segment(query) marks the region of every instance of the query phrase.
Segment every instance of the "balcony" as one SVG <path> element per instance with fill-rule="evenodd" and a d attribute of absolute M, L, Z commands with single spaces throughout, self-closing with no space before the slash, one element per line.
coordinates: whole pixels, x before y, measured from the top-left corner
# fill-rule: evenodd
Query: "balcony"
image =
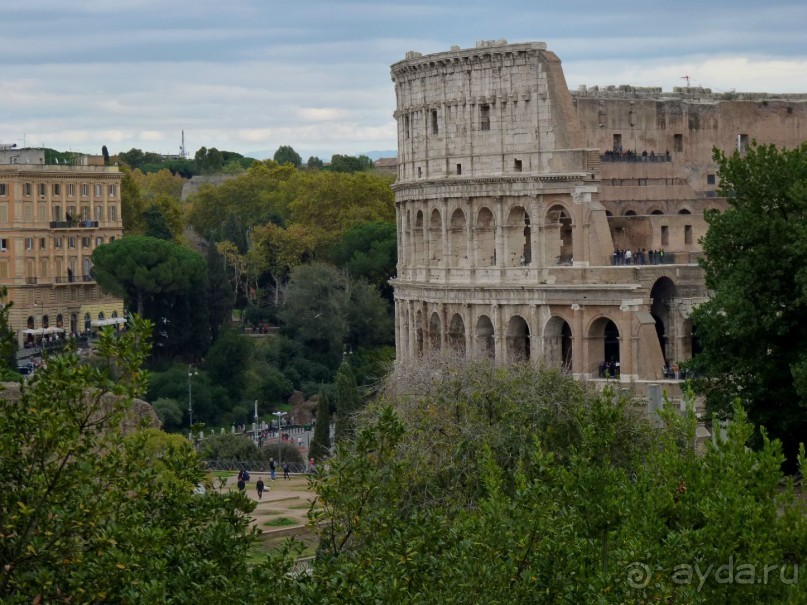
<path fill-rule="evenodd" d="M 51 229 L 68 229 L 91 228 L 99 228 L 99 221 L 85 220 L 71 220 L 69 221 L 51 221 L 49 225 Z"/>
<path fill-rule="evenodd" d="M 81 283 L 94 282 L 95 280 L 91 274 L 87 275 L 76 275 L 69 273 L 66 275 L 56 276 L 53 281 L 57 284 L 64 284 Z"/>

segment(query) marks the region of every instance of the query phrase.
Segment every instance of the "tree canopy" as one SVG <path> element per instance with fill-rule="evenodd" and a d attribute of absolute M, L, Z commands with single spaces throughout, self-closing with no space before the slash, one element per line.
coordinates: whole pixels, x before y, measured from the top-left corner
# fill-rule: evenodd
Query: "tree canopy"
<path fill-rule="evenodd" d="M 292 164 L 296 168 L 300 168 L 302 164 L 302 158 L 291 146 L 283 145 L 278 148 L 273 157 L 274 161 L 281 165 L 288 163 Z"/>
<path fill-rule="evenodd" d="M 767 428 L 771 435 L 782 440 L 792 469 L 799 439 L 807 435 L 807 143 L 798 148 L 789 150 L 754 145 L 744 154 L 735 153 L 729 156 L 716 149 L 714 157 L 719 167 L 720 191 L 727 199 L 727 210 L 707 213 L 708 231 L 702 241 L 707 287 L 714 292 L 712 298 L 695 310 L 693 320 L 703 351 L 694 361 L 703 376 L 698 385 L 706 392 L 708 409 L 719 414 L 730 413 L 736 397 L 743 403 L 752 422 Z"/>

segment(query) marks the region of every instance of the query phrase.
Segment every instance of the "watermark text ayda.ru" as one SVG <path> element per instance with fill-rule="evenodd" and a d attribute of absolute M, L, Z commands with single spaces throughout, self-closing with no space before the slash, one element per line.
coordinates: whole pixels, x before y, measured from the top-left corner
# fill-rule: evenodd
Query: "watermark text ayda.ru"
<path fill-rule="evenodd" d="M 676 565 L 669 573 L 673 583 L 682 585 L 696 584 L 699 592 L 707 582 L 713 582 L 717 584 L 765 584 L 777 582 L 784 584 L 797 584 L 799 580 L 799 568 L 797 564 L 767 564 L 761 565 L 746 563 L 738 563 L 731 556 L 726 563 L 719 565 L 700 563 L 691 564 L 687 563 Z M 653 571 L 647 564 L 640 562 L 634 562 L 627 566 L 627 582 L 632 588 L 641 589 L 647 587 L 653 579 Z"/>

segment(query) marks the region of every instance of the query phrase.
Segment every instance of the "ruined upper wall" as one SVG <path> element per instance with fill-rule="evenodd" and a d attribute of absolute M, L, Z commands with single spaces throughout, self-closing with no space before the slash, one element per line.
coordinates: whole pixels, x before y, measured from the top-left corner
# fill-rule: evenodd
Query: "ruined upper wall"
<path fill-rule="evenodd" d="M 699 87 L 674 87 L 671 92 L 666 92 L 660 87 L 638 87 L 630 85 L 621 85 L 591 86 L 581 85 L 577 90 L 571 92 L 573 97 L 593 97 L 601 99 L 637 99 L 670 100 L 678 99 L 693 102 L 746 101 L 784 100 L 789 101 L 807 101 L 807 93 L 738 92 L 734 91 L 718 93 L 709 88 Z"/>
<path fill-rule="evenodd" d="M 405 59 L 391 66 L 392 79 L 395 83 L 398 150 L 399 182 L 452 176 L 475 177 L 506 174 L 511 171 L 535 173 L 586 171 L 578 162 L 562 159 L 562 153 L 551 159 L 546 152 L 583 149 L 583 139 L 559 59 L 540 42 L 509 44 L 503 40 L 480 42 L 472 49 L 453 48 L 449 52 L 426 55 L 408 52 Z"/>

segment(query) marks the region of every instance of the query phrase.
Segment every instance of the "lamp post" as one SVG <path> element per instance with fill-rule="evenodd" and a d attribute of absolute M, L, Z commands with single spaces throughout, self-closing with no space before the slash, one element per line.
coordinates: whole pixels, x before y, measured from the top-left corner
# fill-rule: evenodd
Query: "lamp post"
<path fill-rule="evenodd" d="M 198 373 L 190 363 L 188 366 L 188 404 L 189 420 L 189 424 L 191 435 L 191 441 L 193 438 L 193 433 L 192 390 L 192 377 L 198 374 Z"/>
<path fill-rule="evenodd" d="M 288 413 L 279 411 L 277 412 L 272 412 L 272 415 L 277 417 L 278 429 L 278 466 L 281 462 L 281 419 Z"/>

